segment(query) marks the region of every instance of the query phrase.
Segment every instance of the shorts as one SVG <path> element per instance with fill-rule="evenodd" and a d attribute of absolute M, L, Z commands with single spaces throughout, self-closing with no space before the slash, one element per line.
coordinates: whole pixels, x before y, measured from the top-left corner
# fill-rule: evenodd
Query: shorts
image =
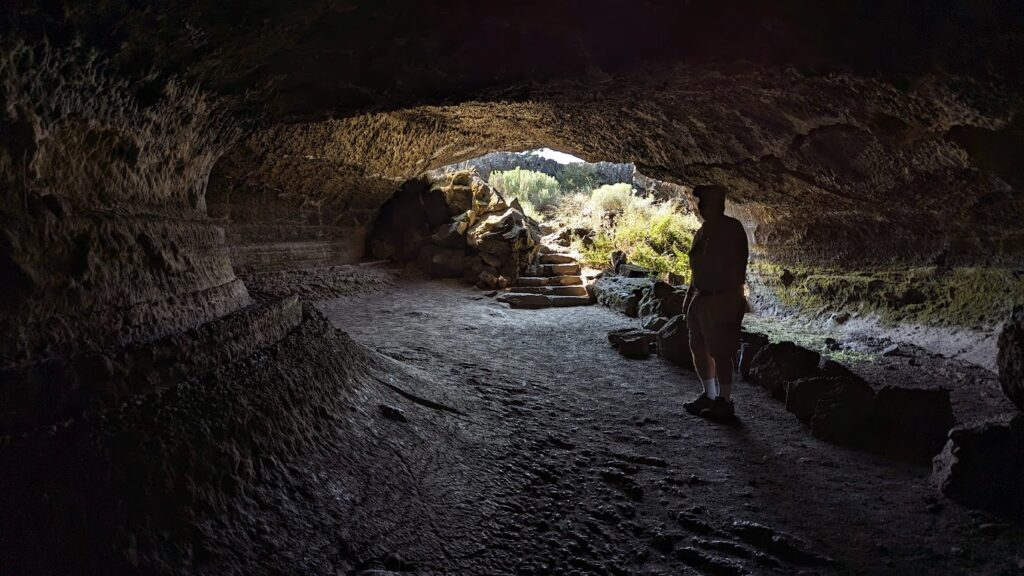
<path fill-rule="evenodd" d="M 741 322 L 748 305 L 741 289 L 737 291 L 708 294 L 700 293 L 691 301 L 686 318 L 691 349 L 705 347 L 713 358 L 735 358 L 740 344 Z"/>

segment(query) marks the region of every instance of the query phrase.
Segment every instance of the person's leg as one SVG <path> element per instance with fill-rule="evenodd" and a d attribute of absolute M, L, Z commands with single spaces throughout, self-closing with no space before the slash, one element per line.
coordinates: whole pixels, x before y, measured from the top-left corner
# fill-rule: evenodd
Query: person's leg
<path fill-rule="evenodd" d="M 707 340 L 709 324 L 708 319 L 708 298 L 698 295 L 690 304 L 686 317 L 691 355 L 693 360 L 694 368 L 701 380 L 704 393 L 707 397 L 712 399 L 717 396 L 717 387 L 715 383 L 715 365 Z"/>
<path fill-rule="evenodd" d="M 714 322 L 705 334 L 705 344 L 714 361 L 718 395 L 712 405 L 702 411 L 701 416 L 717 419 L 728 420 L 734 417 L 734 408 L 731 396 L 731 390 L 733 371 L 733 358 L 739 346 L 742 314 L 736 307 L 738 300 L 728 295 L 723 295 L 714 303 Z"/>
<path fill-rule="evenodd" d="M 699 296 L 691 303 L 686 317 L 690 350 L 696 372 L 701 380 L 703 390 L 700 396 L 691 401 L 684 403 L 684 409 L 691 414 L 698 415 L 704 409 L 711 405 L 712 399 L 718 394 L 714 382 L 714 363 L 705 344 L 702 322 L 700 321 L 701 313 L 701 305 Z"/>
<path fill-rule="evenodd" d="M 716 365 L 714 358 L 710 355 L 704 346 L 696 347 L 691 345 L 691 350 L 695 371 L 701 380 L 705 394 L 710 398 L 715 398 L 718 394 L 718 390 L 715 383 Z"/>
<path fill-rule="evenodd" d="M 726 401 L 731 400 L 731 390 L 733 374 L 732 365 L 732 357 L 713 359 L 715 367 L 724 367 L 720 370 L 716 370 L 716 376 L 718 397 Z"/>

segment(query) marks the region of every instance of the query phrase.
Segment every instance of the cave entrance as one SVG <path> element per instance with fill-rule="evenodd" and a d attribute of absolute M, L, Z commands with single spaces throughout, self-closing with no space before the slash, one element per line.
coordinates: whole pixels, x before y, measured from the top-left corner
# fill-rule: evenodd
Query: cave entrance
<path fill-rule="evenodd" d="M 698 224 L 686 187 L 647 178 L 632 163 L 588 162 L 570 154 L 549 149 L 520 152 L 495 152 L 433 170 L 405 182 L 379 211 L 367 239 L 366 253 L 372 258 L 412 264 L 434 278 L 460 278 L 483 289 L 505 292 L 498 297 L 514 307 L 537 308 L 591 304 L 594 300 L 590 284 L 607 268 L 642 277 L 653 276 L 677 285 L 689 282 L 688 251 Z"/>

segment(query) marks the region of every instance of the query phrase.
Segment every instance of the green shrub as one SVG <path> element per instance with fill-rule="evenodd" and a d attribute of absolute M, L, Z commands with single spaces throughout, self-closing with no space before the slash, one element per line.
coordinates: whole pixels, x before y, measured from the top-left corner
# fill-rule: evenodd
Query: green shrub
<path fill-rule="evenodd" d="M 555 205 L 561 195 L 561 191 L 558 181 L 552 177 L 542 173 L 518 168 L 512 170 L 491 172 L 489 179 L 490 185 L 507 194 L 519 199 L 521 203 L 529 203 L 539 210 Z"/>
<path fill-rule="evenodd" d="M 619 184 L 604 185 L 594 190 L 591 194 L 589 205 L 594 212 L 624 212 L 628 207 L 644 202 L 644 199 L 634 195 L 631 185 L 626 183 L 617 183 Z"/>
<path fill-rule="evenodd" d="M 564 193 L 584 193 L 588 194 L 598 186 L 600 180 L 598 176 L 596 168 L 591 164 L 580 162 L 573 162 L 563 166 L 556 177 L 560 185 L 561 189 Z"/>
<path fill-rule="evenodd" d="M 648 200 L 639 199 L 629 206 L 608 225 L 598 226 L 592 245 L 586 247 L 581 239 L 575 239 L 574 245 L 588 265 L 599 267 L 607 266 L 612 251 L 623 250 L 630 262 L 649 268 L 663 274 L 672 273 L 680 276 L 689 282 L 690 270 L 688 254 L 694 234 L 700 224 L 694 215 L 684 213 L 676 202 L 667 202 L 655 205 Z"/>

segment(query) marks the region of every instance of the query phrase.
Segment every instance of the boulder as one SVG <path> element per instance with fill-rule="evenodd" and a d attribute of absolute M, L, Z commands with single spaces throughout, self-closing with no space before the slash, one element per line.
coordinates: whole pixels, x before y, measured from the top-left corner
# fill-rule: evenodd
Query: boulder
<path fill-rule="evenodd" d="M 844 365 L 831 359 L 823 358 L 821 363 L 819 366 L 819 370 L 822 376 L 837 378 L 859 379 L 861 378 Z"/>
<path fill-rule="evenodd" d="M 955 421 L 948 389 L 911 389 L 885 385 L 878 393 L 875 402 L 876 440 L 877 451 L 887 456 L 920 463 L 928 463 L 945 445 L 950 429 L 954 427 Z"/>
<path fill-rule="evenodd" d="M 667 324 L 658 331 L 658 352 L 661 357 L 675 364 L 691 370 L 693 369 L 693 363 L 689 345 L 688 331 L 685 316 L 679 315 L 669 320 Z"/>
<path fill-rule="evenodd" d="M 618 268 L 617 273 L 622 276 L 630 278 L 650 278 L 654 276 L 655 272 L 647 268 L 635 264 L 623 263 Z"/>
<path fill-rule="evenodd" d="M 1018 414 L 1011 420 L 989 422 L 974 426 L 953 428 L 948 435 L 948 440 L 940 454 L 933 460 L 933 478 L 942 494 L 966 506 L 981 509 L 1020 521 L 1024 519 L 1024 492 L 1021 488 L 1020 479 L 1024 477 L 1024 415 Z"/>
<path fill-rule="evenodd" d="M 875 392 L 864 380 L 836 379 L 835 385 L 818 397 L 810 422 L 812 434 L 820 439 L 848 446 L 859 447 L 868 447 L 874 438 L 872 422 L 875 399 Z"/>
<path fill-rule="evenodd" d="M 661 316 L 653 315 L 641 318 L 641 326 L 645 329 L 654 331 L 658 331 L 666 325 L 669 319 Z"/>
<path fill-rule="evenodd" d="M 620 354 L 628 358 L 639 359 L 645 359 L 650 357 L 650 347 L 648 339 L 643 335 L 630 335 L 622 338 L 617 348 Z"/>
<path fill-rule="evenodd" d="M 644 291 L 638 305 L 638 315 L 641 319 L 642 325 L 646 328 L 657 330 L 665 324 L 668 319 L 684 313 L 682 309 L 686 294 L 685 290 L 679 290 L 667 283 L 661 281 L 657 281 Z M 665 319 L 659 322 L 659 318 Z"/>
<path fill-rule="evenodd" d="M 844 379 L 821 376 L 813 376 L 790 381 L 786 385 L 786 391 L 785 406 L 786 410 L 792 413 L 802 422 L 809 424 L 814 414 L 819 400 L 829 394 L 835 391 L 839 385 L 843 383 Z"/>
<path fill-rule="evenodd" d="M 610 275 L 605 275 L 593 284 L 594 293 L 598 303 L 623 313 L 631 317 L 637 317 L 639 302 L 643 295 L 643 290 L 651 285 L 651 280 L 646 278 L 628 278 Z"/>
<path fill-rule="evenodd" d="M 658 335 L 657 332 L 632 328 L 623 328 L 608 332 L 608 338 L 609 342 L 612 346 L 617 348 L 625 339 L 641 337 L 647 341 L 649 347 L 656 344 Z"/>
<path fill-rule="evenodd" d="M 1019 409 L 1024 410 L 1024 305 L 1015 307 L 1008 322 L 1004 325 L 998 340 L 998 354 L 997 361 L 1000 381 L 1003 391 L 1008 397 Z"/>
<path fill-rule="evenodd" d="M 820 357 L 818 353 L 799 346 L 790 341 L 765 345 L 752 359 L 749 370 L 749 379 L 754 383 L 766 389 L 777 399 L 784 400 L 786 392 L 786 383 L 792 380 L 817 375 Z"/>

